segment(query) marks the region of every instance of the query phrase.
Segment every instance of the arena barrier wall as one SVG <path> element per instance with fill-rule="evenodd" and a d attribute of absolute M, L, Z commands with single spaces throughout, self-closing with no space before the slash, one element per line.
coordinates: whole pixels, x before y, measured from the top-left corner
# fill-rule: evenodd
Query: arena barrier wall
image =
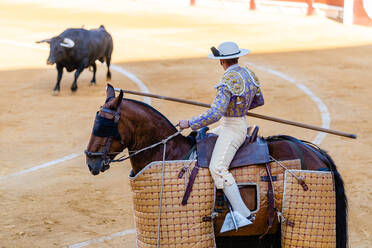
<path fill-rule="evenodd" d="M 314 15 L 312 14 L 322 15 L 337 20 L 341 21 L 345 24 L 351 25 L 354 24 L 372 26 L 372 0 L 189 0 L 190 5 L 193 6 L 198 5 L 203 6 L 214 7 L 212 6 L 226 8 L 235 6 L 241 9 L 265 11 L 266 12 L 281 12 L 306 15 Z"/>
<path fill-rule="evenodd" d="M 368 26 L 372 26 L 372 0 L 354 0 L 353 17 L 353 24 L 364 25 Z"/>
<path fill-rule="evenodd" d="M 262 9 L 262 10 L 270 8 L 277 11 L 290 12 L 309 15 L 317 14 L 326 16 L 338 20 L 342 20 L 343 16 L 343 12 L 344 0 L 250 0 L 251 2 L 253 1 L 259 10 Z"/>
<path fill-rule="evenodd" d="M 235 6 L 241 9 L 253 10 L 257 10 L 265 12 L 283 12 L 293 14 L 310 15 L 314 14 L 318 14 L 326 16 L 338 20 L 342 20 L 343 16 L 344 7 L 344 0 L 190 0 L 190 6 L 194 6 L 221 7 L 226 8 Z"/>

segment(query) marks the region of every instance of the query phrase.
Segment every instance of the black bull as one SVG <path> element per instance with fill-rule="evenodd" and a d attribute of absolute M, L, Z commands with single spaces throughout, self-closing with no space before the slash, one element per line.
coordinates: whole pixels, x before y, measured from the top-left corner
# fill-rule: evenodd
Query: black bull
<path fill-rule="evenodd" d="M 91 81 L 92 85 L 96 83 L 96 65 L 95 61 L 98 60 L 102 63 L 106 61 L 108 70 L 107 73 L 107 79 L 111 79 L 110 65 L 112 50 L 113 52 L 113 43 L 111 35 L 106 30 L 102 24 L 98 29 L 87 30 L 82 28 L 76 29 L 70 28 L 66 30 L 59 35 L 46 40 L 37 41 L 37 43 L 46 42 L 50 44 L 50 52 L 46 63 L 51 65 L 55 64 L 58 72 L 57 81 L 53 93 L 56 94 L 60 91 L 60 82 L 62 77 L 63 69 L 64 67 L 69 72 L 76 70 L 73 83 L 71 87 L 72 92 L 77 90 L 77 79 L 82 71 L 86 68 L 91 66 L 93 69 L 93 77 Z"/>

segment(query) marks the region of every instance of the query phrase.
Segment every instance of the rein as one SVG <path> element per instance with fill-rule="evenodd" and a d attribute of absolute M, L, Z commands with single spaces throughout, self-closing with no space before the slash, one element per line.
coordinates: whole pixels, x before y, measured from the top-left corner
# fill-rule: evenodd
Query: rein
<path fill-rule="evenodd" d="M 164 145 L 170 140 L 181 133 L 183 130 L 182 128 L 175 133 L 169 136 L 161 141 L 146 147 L 139 150 L 134 151 L 130 151 L 128 152 L 132 154 L 126 155 L 124 155 L 119 158 L 114 160 L 110 160 L 110 162 L 121 162 L 126 160 L 142 152 L 153 148 L 162 144 L 164 144 Z M 165 154 L 165 150 L 164 152 L 163 156 Z M 178 125 L 179 124 L 175 125 L 178 126 Z M 131 153 L 132 152 L 134 153 Z"/>

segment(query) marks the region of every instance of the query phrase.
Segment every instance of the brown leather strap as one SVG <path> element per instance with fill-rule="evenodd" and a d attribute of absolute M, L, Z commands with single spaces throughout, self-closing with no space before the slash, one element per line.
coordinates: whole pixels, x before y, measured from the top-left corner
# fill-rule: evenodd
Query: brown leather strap
<path fill-rule="evenodd" d="M 197 162 L 192 170 L 190 175 L 188 184 L 186 188 L 185 193 L 182 200 L 182 205 L 186 205 L 189 197 L 191 193 L 193 185 L 199 169 L 199 166 Z"/>
<path fill-rule="evenodd" d="M 179 173 L 178 176 L 179 180 L 180 179 L 182 178 L 186 171 L 186 169 L 184 166 Z"/>
<path fill-rule="evenodd" d="M 274 194 L 273 190 L 272 179 L 271 168 L 269 164 L 266 164 L 266 169 L 268 176 L 270 180 L 268 180 L 268 193 L 267 191 L 268 197 L 268 227 L 271 228 L 273 224 L 274 218 Z"/>

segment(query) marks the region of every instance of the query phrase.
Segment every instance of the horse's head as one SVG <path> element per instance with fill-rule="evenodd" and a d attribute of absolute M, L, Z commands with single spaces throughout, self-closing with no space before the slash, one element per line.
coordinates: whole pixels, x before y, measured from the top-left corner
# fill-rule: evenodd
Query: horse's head
<path fill-rule="evenodd" d="M 119 132 L 120 108 L 123 97 L 123 92 L 121 91 L 118 97 L 115 97 L 115 91 L 113 87 L 108 84 L 106 92 L 107 97 L 105 103 L 97 113 L 96 116 L 90 140 L 86 152 L 85 150 L 86 158 L 86 162 L 92 175 L 96 175 L 110 168 L 110 161 L 126 147 L 122 136 Z"/>
<path fill-rule="evenodd" d="M 123 91 L 121 91 L 118 97 L 115 97 L 115 89 L 109 84 L 106 91 L 106 102 L 97 113 L 91 137 L 86 152 L 85 150 L 87 164 L 92 174 L 96 175 L 108 169 L 110 162 L 119 162 L 130 159 L 133 172 L 136 174 L 152 161 L 160 161 L 163 157 L 163 149 L 162 140 L 173 135 L 178 131 L 166 117 L 149 105 L 145 103 L 131 99 L 123 99 Z M 181 159 L 187 152 L 191 148 L 187 138 L 181 135 L 177 135 L 167 142 L 166 149 L 166 160 L 172 160 Z M 121 152 L 127 147 L 129 155 L 115 159 L 115 156 Z"/>

